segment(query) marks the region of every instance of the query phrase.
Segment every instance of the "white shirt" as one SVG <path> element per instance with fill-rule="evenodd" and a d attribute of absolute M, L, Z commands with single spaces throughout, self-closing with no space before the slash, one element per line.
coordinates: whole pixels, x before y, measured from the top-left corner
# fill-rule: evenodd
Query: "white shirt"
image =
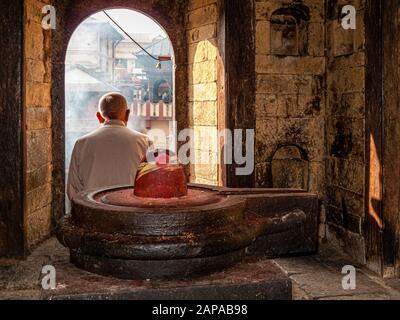
<path fill-rule="evenodd" d="M 148 136 L 127 128 L 123 121 L 115 120 L 107 120 L 101 127 L 77 140 L 73 150 L 69 169 L 68 178 L 67 193 L 70 200 L 78 193 L 85 190 L 122 185 L 134 185 L 137 168 L 146 156 L 147 149 L 151 146 L 151 142 Z"/>

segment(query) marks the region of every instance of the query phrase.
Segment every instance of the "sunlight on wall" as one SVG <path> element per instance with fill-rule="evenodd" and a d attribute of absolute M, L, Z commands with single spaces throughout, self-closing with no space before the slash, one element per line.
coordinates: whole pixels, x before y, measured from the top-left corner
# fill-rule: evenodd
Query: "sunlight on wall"
<path fill-rule="evenodd" d="M 190 122 L 194 130 L 194 139 L 195 153 L 194 157 L 195 163 L 191 168 L 191 182 L 214 185 L 218 185 L 218 143 L 217 120 L 217 104 L 218 100 L 217 83 L 217 60 L 218 50 L 213 42 L 207 40 L 199 41 L 189 53 L 190 69 L 191 74 L 189 86 L 190 118 Z"/>
<path fill-rule="evenodd" d="M 382 186 L 381 185 L 381 167 L 378 155 L 377 149 L 373 135 L 371 133 L 370 140 L 370 168 L 369 177 L 370 181 L 369 188 L 369 213 L 373 218 L 381 230 L 383 227 L 383 222 L 379 216 L 378 207 L 381 200 L 382 200 L 381 195 Z"/>

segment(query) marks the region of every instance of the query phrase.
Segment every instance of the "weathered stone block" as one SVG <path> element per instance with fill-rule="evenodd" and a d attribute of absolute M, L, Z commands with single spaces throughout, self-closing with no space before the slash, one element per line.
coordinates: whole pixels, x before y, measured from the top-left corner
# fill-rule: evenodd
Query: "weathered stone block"
<path fill-rule="evenodd" d="M 189 89 L 193 84 L 193 62 L 192 64 L 188 64 L 187 69 L 187 75 L 186 79 L 189 86 Z"/>
<path fill-rule="evenodd" d="M 216 4 L 212 4 L 207 6 L 199 8 L 189 12 L 188 17 L 188 27 L 186 28 L 190 29 L 217 22 L 218 17 L 217 8 Z"/>
<path fill-rule="evenodd" d="M 291 188 L 308 190 L 309 170 L 309 162 L 304 159 L 300 149 L 294 146 L 285 146 L 278 149 L 275 153 L 272 160 L 272 184 L 273 188 Z"/>
<path fill-rule="evenodd" d="M 354 54 L 348 55 L 335 57 L 330 59 L 329 62 L 328 70 L 337 70 L 348 69 L 358 67 L 364 67 L 366 63 L 365 58 L 365 53 L 363 52 L 355 52 Z"/>
<path fill-rule="evenodd" d="M 68 284 L 65 286 L 61 286 L 43 293 L 44 298 L 55 300 L 97 300 L 101 299 L 108 300 L 112 299 L 127 300 L 155 300 L 159 299 L 172 300 L 190 300 L 194 301 L 205 300 L 292 300 L 292 290 L 291 281 L 284 272 L 268 259 L 262 258 L 256 259 L 249 257 L 243 263 L 223 271 L 215 273 L 211 276 L 203 276 L 192 279 L 176 281 L 172 280 L 164 281 L 130 281 L 96 275 L 87 276 L 87 272 L 74 268 L 68 263 L 63 262 L 55 265 L 60 282 Z M 78 292 L 71 288 L 79 288 Z"/>
<path fill-rule="evenodd" d="M 42 9 L 44 5 L 50 4 L 51 0 L 44 0 L 40 1 L 34 0 L 29 0 L 25 2 L 26 17 L 29 22 L 31 20 L 37 23 L 41 23 L 43 17 L 42 13 Z"/>
<path fill-rule="evenodd" d="M 343 224 L 343 211 L 336 207 L 328 204 L 326 217 L 327 219 L 328 224 L 341 225 Z"/>
<path fill-rule="evenodd" d="M 213 101 L 207 101 L 205 102 L 194 102 L 189 105 L 189 122 L 191 126 L 217 126 L 217 103 Z"/>
<path fill-rule="evenodd" d="M 248 254 L 265 255 L 271 257 L 282 255 L 305 253 L 313 253 L 317 251 L 318 237 L 318 223 L 319 207 L 317 198 L 311 196 L 307 199 L 304 198 L 301 200 L 294 194 L 284 199 L 287 201 L 277 201 L 272 198 L 261 199 L 257 197 L 250 197 L 248 200 L 249 209 L 260 215 L 271 217 L 271 223 L 264 235 L 256 239 L 255 241 L 248 249 Z M 265 210 L 265 208 L 273 208 L 273 210 Z M 289 209 L 294 207 L 298 209 Z"/>
<path fill-rule="evenodd" d="M 195 149 L 194 152 L 194 161 L 196 165 L 198 164 L 209 165 L 213 166 L 217 165 L 219 160 L 218 157 L 218 153 L 212 150 L 202 149 Z M 196 169 L 196 173 L 198 173 L 205 176 L 206 175 L 202 173 Z"/>
<path fill-rule="evenodd" d="M 26 208 L 27 212 L 28 215 L 50 204 L 52 195 L 51 194 L 51 183 L 47 183 L 35 189 L 28 192 L 27 195 L 27 204 Z"/>
<path fill-rule="evenodd" d="M 25 59 L 32 59 L 42 61 L 44 57 L 44 46 L 43 48 L 44 40 L 44 36 L 43 34 L 44 30 L 41 25 L 42 24 L 28 18 L 25 28 L 27 30 L 25 38 Z M 41 9 L 39 10 L 40 14 L 41 14 Z"/>
<path fill-rule="evenodd" d="M 325 70 L 325 57 L 294 57 L 290 56 L 284 57 L 280 57 L 269 55 L 256 55 L 256 73 L 277 74 L 284 75 L 286 74 L 291 75 L 295 74 L 302 75 L 320 75 L 324 74 Z"/>
<path fill-rule="evenodd" d="M 328 104 L 329 108 L 328 112 L 333 116 L 341 116 L 350 118 L 363 119 L 365 115 L 365 97 L 363 92 L 345 93 L 342 94 L 334 92 L 328 92 Z"/>
<path fill-rule="evenodd" d="M 318 92 L 315 96 L 296 95 L 292 95 L 282 96 L 281 98 L 287 106 L 287 112 L 289 117 L 296 117 L 303 118 L 312 117 L 316 117 L 320 116 L 324 114 L 325 106 L 325 100 L 323 96 L 323 92 Z"/>
<path fill-rule="evenodd" d="M 26 82 L 26 87 L 25 85 L 26 93 L 26 106 L 27 108 L 32 107 L 44 107 L 51 108 L 51 84 L 47 83 Z"/>
<path fill-rule="evenodd" d="M 51 113 L 51 109 L 49 108 L 43 107 L 45 108 L 27 108 L 26 113 L 26 126 L 27 130 L 33 130 L 50 128 L 51 126 L 52 117 Z"/>
<path fill-rule="evenodd" d="M 36 211 L 31 214 L 27 215 L 26 220 L 26 240 L 28 245 L 28 249 L 31 249 L 37 245 L 41 241 L 45 239 L 50 234 L 51 228 L 51 205 L 42 208 Z"/>
<path fill-rule="evenodd" d="M 218 181 L 217 173 L 218 171 L 218 165 L 214 164 L 196 164 L 194 167 L 194 172 L 196 179 L 196 183 L 198 183 L 199 179 L 202 179 L 210 181 Z"/>
<path fill-rule="evenodd" d="M 311 161 L 309 164 L 309 178 L 308 191 L 318 194 L 319 198 L 324 198 L 326 193 L 325 191 L 326 189 L 325 184 L 326 186 L 325 175 L 325 163 L 321 161 Z"/>
<path fill-rule="evenodd" d="M 315 88 L 319 86 L 318 81 L 319 80 L 309 75 L 300 76 L 294 75 L 257 75 L 257 89 L 258 93 L 275 94 L 295 94 L 312 95 Z"/>
<path fill-rule="evenodd" d="M 210 40 L 206 40 L 191 44 L 188 47 L 188 61 L 190 64 L 202 62 L 209 60 L 214 60 L 217 58 L 217 54 L 218 50 L 217 48 L 215 39 L 208 39 Z"/>
<path fill-rule="evenodd" d="M 272 185 L 269 177 L 268 172 L 270 172 L 270 163 L 266 162 L 261 162 L 258 156 L 258 153 L 256 153 L 255 177 L 256 181 L 256 188 L 266 188 L 271 186 Z"/>
<path fill-rule="evenodd" d="M 198 150 L 209 151 L 216 153 L 218 150 L 218 135 L 217 128 L 214 126 L 194 126 L 194 144 Z"/>
<path fill-rule="evenodd" d="M 269 162 L 273 152 L 275 151 L 278 146 L 287 145 L 295 145 L 300 147 L 306 152 L 307 158 L 311 161 L 323 161 L 324 157 L 324 123 L 317 118 L 302 119 L 288 118 L 268 118 L 268 119 L 256 122 L 256 149 L 261 151 L 257 155 L 262 158 L 257 158 L 263 162 Z"/>
<path fill-rule="evenodd" d="M 289 6 L 289 5 L 293 4 L 293 0 L 257 0 L 255 4 L 256 16 L 256 20 L 269 20 L 271 13 L 280 8 Z M 320 0 L 304 0 L 304 5 L 308 7 L 310 11 L 310 22 L 324 22 L 325 14 L 325 9 L 324 2 Z"/>
<path fill-rule="evenodd" d="M 325 27 L 323 23 L 310 23 L 308 26 L 308 54 L 311 56 L 320 57 L 324 57 L 325 55 Z"/>
<path fill-rule="evenodd" d="M 27 163 L 26 168 L 28 171 L 32 171 L 45 165 L 51 162 L 52 157 L 51 146 L 51 129 L 44 129 L 42 130 L 31 130 L 27 131 L 27 146 L 26 144 L 27 152 Z"/>
<path fill-rule="evenodd" d="M 188 3 L 188 11 L 192 11 L 199 8 L 207 6 L 211 4 L 217 3 L 217 0 L 189 0 Z"/>
<path fill-rule="evenodd" d="M 278 132 L 275 135 L 279 145 L 286 144 L 292 144 L 300 146 L 305 150 L 307 157 L 310 161 L 323 161 L 324 157 L 323 155 L 324 145 L 324 123 L 317 118 L 301 119 L 294 119 L 291 118 L 287 119 L 277 119 Z"/>
<path fill-rule="evenodd" d="M 52 166 L 51 164 L 47 164 L 33 171 L 31 171 L 27 172 L 27 190 L 28 192 L 35 189 L 48 183 L 51 183 L 52 175 Z"/>
<path fill-rule="evenodd" d="M 284 56 L 294 56 L 303 55 L 304 51 L 304 45 L 305 45 L 303 36 L 306 31 L 301 28 L 302 24 L 298 24 L 293 16 L 289 15 L 282 15 L 276 16 L 273 14 L 270 19 L 270 38 L 271 54 L 275 55 Z"/>
<path fill-rule="evenodd" d="M 30 59 L 26 59 L 26 64 L 25 68 L 26 76 L 27 81 L 42 83 L 43 83 L 45 78 L 46 78 L 47 69 L 46 65 L 43 61 Z"/>
<path fill-rule="evenodd" d="M 270 26 L 269 21 L 257 21 L 256 24 L 256 29 L 255 40 L 256 42 L 255 46 L 256 54 L 260 54 L 265 55 L 270 54 Z"/>
<path fill-rule="evenodd" d="M 193 68 L 193 84 L 206 83 L 213 82 L 217 81 L 217 71 L 216 60 L 210 60 L 198 63 L 194 63 Z"/>
<path fill-rule="evenodd" d="M 217 35 L 217 28 L 216 24 L 210 24 L 205 26 L 204 26 L 193 29 L 188 31 L 187 42 L 191 44 L 191 43 L 195 43 L 201 41 L 207 40 L 208 39 L 215 38 Z"/>
<path fill-rule="evenodd" d="M 338 117 L 327 117 L 327 132 L 331 134 L 344 134 L 349 133 L 353 137 L 360 138 L 364 138 L 364 123 L 363 119 L 352 118 Z"/>
<path fill-rule="evenodd" d="M 357 162 L 353 160 L 349 160 L 336 158 L 333 158 L 328 161 L 329 166 L 327 170 L 331 173 L 332 179 L 332 185 L 339 186 L 362 196 L 364 188 L 364 183 L 365 167 L 363 163 Z"/>
<path fill-rule="evenodd" d="M 364 10 L 359 10 L 357 13 L 356 28 L 357 32 L 356 30 L 354 37 L 354 47 L 355 51 L 364 51 L 365 49 L 365 43 L 366 39 L 365 28 L 364 18 L 365 12 Z"/>
<path fill-rule="evenodd" d="M 218 181 L 213 179 L 207 179 L 203 177 L 195 176 L 195 177 L 191 182 L 199 184 L 209 185 L 216 186 L 218 185 Z"/>
<path fill-rule="evenodd" d="M 349 213 L 353 215 L 357 215 L 360 217 L 364 217 L 364 196 L 350 192 L 343 187 L 335 186 L 327 186 L 327 196 L 329 204 L 339 209 L 343 212 Z"/>
<path fill-rule="evenodd" d="M 288 104 L 283 101 L 282 96 L 280 96 L 269 94 L 256 94 L 256 114 L 258 119 L 265 119 L 269 117 L 286 117 L 288 113 Z"/>
<path fill-rule="evenodd" d="M 355 67 L 357 68 L 352 68 L 332 71 L 328 73 L 327 80 L 328 90 L 335 92 L 341 93 L 350 92 L 363 92 L 365 89 L 365 67 Z"/>
<path fill-rule="evenodd" d="M 353 158 L 361 162 L 364 162 L 364 149 L 365 145 L 364 134 L 364 124 L 362 119 L 342 118 L 328 118 L 327 123 L 327 145 L 332 156 L 348 159 Z"/>
<path fill-rule="evenodd" d="M 275 10 L 279 8 L 279 4 L 271 2 L 272 1 L 256 1 L 255 4 L 255 16 L 256 20 L 266 21 L 269 20 L 271 13 Z"/>
<path fill-rule="evenodd" d="M 324 1 L 316 0 L 307 0 L 303 2 L 310 10 L 310 22 L 318 22 L 323 23 L 325 20 L 325 5 Z"/>
<path fill-rule="evenodd" d="M 271 162 L 273 153 L 276 149 L 276 142 L 275 144 L 276 139 L 275 137 L 278 130 L 277 118 L 271 117 L 270 118 L 260 119 L 256 119 L 256 132 L 255 136 L 256 144 L 256 151 L 255 149 L 256 155 L 257 163 L 264 162 Z"/>
<path fill-rule="evenodd" d="M 354 30 L 350 29 L 345 29 L 341 26 L 341 22 L 337 20 L 332 20 L 331 25 L 331 31 L 333 54 L 335 57 L 345 55 L 351 55 L 354 51 L 354 38 L 355 34 Z"/>
<path fill-rule="evenodd" d="M 356 263 L 365 264 L 365 256 L 366 258 L 365 249 L 365 242 L 364 237 L 360 235 L 349 231 L 339 226 L 328 223 L 326 233 L 327 237 L 327 241 L 333 245 L 331 246 L 338 246 L 342 248 L 346 252 L 354 259 Z"/>
<path fill-rule="evenodd" d="M 219 52 L 217 42 L 218 41 L 214 38 L 212 39 L 207 40 L 206 45 L 207 43 L 207 54 L 208 60 L 214 60 L 218 58 Z"/>
<path fill-rule="evenodd" d="M 189 89 L 189 93 L 188 95 L 189 101 L 216 101 L 217 99 L 217 86 L 216 82 L 211 82 L 213 83 L 196 84 L 190 87 Z"/>

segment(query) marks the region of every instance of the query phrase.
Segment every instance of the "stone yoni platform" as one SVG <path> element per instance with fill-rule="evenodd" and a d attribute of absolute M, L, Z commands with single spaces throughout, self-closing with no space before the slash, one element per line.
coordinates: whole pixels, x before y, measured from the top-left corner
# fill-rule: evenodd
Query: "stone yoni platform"
<path fill-rule="evenodd" d="M 192 184 L 187 186 L 183 167 L 177 164 L 161 165 L 144 163 L 139 167 L 135 187 L 123 186 L 82 192 L 72 200 L 71 214 L 60 221 L 57 230 L 57 239 L 70 250 L 70 262 L 80 269 L 93 273 L 85 284 L 80 275 L 72 276 L 76 269 L 65 270 L 69 282 L 68 289 L 59 288 L 47 298 L 57 299 L 83 298 L 89 299 L 291 299 L 291 286 L 288 277 L 264 257 L 315 252 L 317 244 L 317 223 L 318 201 L 316 195 L 299 190 L 283 189 L 234 189 Z"/>
<path fill-rule="evenodd" d="M 96 300 L 101 299 L 166 300 L 292 300 L 292 289 L 291 282 L 287 275 L 271 261 L 265 258 L 246 258 L 243 262 L 219 272 L 213 273 L 206 276 L 183 280 L 126 280 L 102 276 L 78 269 L 69 263 L 56 264 L 58 287 L 54 290 L 42 290 L 41 299 L 73 299 Z"/>
<path fill-rule="evenodd" d="M 61 243 L 70 249 L 71 262 L 80 268 L 95 273 L 128 279 L 168 279 L 187 278 L 221 270 L 243 260 L 246 254 L 261 256 L 277 256 L 285 254 L 312 253 L 316 251 L 317 241 L 317 222 L 318 202 L 316 196 L 299 190 L 249 189 L 220 188 L 201 185 L 189 185 L 189 192 L 184 197 L 165 199 L 141 198 L 135 197 L 133 187 L 128 186 L 82 193 L 73 199 L 71 215 L 64 218 L 59 225 L 57 236 Z"/>

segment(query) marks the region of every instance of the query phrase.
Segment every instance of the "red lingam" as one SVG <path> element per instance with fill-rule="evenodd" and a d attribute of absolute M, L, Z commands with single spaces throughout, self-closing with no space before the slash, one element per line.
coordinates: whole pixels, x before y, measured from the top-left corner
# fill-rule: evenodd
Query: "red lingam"
<path fill-rule="evenodd" d="M 168 164 L 170 163 L 163 164 L 157 163 L 142 163 L 139 167 L 136 178 L 134 192 L 134 196 L 145 198 L 176 198 L 186 196 L 188 193 L 186 177 L 182 166 L 178 164 Z"/>

